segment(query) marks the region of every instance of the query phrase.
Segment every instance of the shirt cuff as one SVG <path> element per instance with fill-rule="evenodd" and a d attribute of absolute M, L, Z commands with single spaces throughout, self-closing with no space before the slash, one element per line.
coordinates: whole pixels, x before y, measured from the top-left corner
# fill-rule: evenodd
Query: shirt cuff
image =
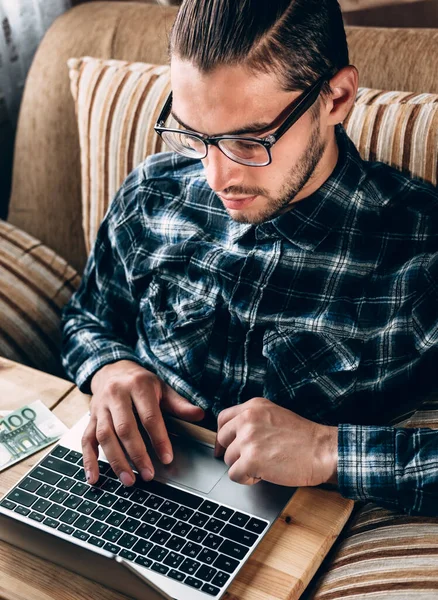
<path fill-rule="evenodd" d="M 340 493 L 345 497 L 357 500 L 364 500 L 387 504 L 393 507 L 398 506 L 395 467 L 395 443 L 396 431 L 393 427 L 381 426 L 365 426 L 346 424 L 340 424 L 338 430 L 338 484 Z"/>

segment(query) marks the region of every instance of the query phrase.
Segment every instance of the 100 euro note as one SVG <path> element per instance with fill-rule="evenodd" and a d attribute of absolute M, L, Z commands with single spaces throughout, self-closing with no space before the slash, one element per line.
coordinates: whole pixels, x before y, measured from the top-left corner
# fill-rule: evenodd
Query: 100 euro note
<path fill-rule="evenodd" d="M 0 472 L 58 440 L 68 429 L 45 405 L 40 399 L 17 410 L 0 412 Z"/>

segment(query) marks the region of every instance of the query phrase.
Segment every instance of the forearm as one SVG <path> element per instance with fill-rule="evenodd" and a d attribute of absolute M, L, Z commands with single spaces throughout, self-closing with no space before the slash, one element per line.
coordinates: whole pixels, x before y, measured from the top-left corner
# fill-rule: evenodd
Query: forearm
<path fill-rule="evenodd" d="M 427 429 L 398 429 L 391 427 L 380 427 L 349 425 L 340 425 L 338 445 L 339 456 L 338 463 L 338 483 L 340 492 L 345 496 L 354 499 L 374 501 L 403 511 L 409 514 L 438 515 L 438 431 Z"/>

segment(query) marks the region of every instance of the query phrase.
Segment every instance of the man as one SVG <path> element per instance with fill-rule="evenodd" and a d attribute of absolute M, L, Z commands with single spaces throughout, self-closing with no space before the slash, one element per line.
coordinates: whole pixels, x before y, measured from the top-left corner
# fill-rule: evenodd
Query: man
<path fill-rule="evenodd" d="M 396 429 L 384 423 L 435 387 L 433 365 L 437 347 L 438 195 L 434 187 L 409 179 L 386 165 L 364 163 L 340 125 L 353 105 L 358 85 L 358 72 L 350 64 L 339 4 L 334 0 L 184 0 L 170 36 L 172 94 L 164 106 L 156 130 L 174 151 L 152 156 L 130 174 L 114 200 L 102 224 L 80 288 L 65 310 L 63 359 L 67 371 L 83 391 L 93 393 L 90 422 L 83 438 L 84 467 L 90 484 L 98 480 L 97 452 L 99 443 L 123 484 L 132 485 L 134 477 L 123 448 L 145 481 L 153 478 L 153 468 L 137 425 L 134 408 L 163 464 L 172 461 L 172 449 L 161 413 L 165 410 L 187 420 L 217 423 L 216 455 L 223 454 L 232 480 L 251 485 L 262 479 L 283 485 L 302 486 L 337 483 L 342 494 L 352 498 L 373 500 L 410 513 L 436 514 L 438 503 L 438 433 L 425 429 Z M 170 112 L 179 125 L 174 129 L 163 126 Z"/>

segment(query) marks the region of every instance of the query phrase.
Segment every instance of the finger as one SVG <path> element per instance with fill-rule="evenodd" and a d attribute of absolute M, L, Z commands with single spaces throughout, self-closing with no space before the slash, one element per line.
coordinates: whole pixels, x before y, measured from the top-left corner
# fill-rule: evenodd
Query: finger
<path fill-rule="evenodd" d="M 229 479 L 233 481 L 245 485 L 253 485 L 259 482 L 262 479 L 255 473 L 248 462 L 242 454 L 239 458 L 232 466 L 228 472 Z"/>
<path fill-rule="evenodd" d="M 123 485 L 132 485 L 135 479 L 134 475 L 125 455 L 115 432 L 115 428 L 111 414 L 107 409 L 100 412 L 96 428 L 96 437 L 98 442 L 101 446 L 106 458 L 110 464 L 114 472 L 121 481 Z"/>
<path fill-rule="evenodd" d="M 180 395 L 168 385 L 163 382 L 163 394 L 161 402 L 161 409 L 185 420 L 192 421 L 198 421 L 203 419 L 205 415 L 204 410 L 200 407 L 193 404 L 191 402 Z"/>
<path fill-rule="evenodd" d="M 237 434 L 238 426 L 239 422 L 237 417 L 240 415 L 238 415 L 232 419 L 224 424 L 218 432 L 216 437 L 215 448 L 215 456 L 221 456 L 226 449 L 230 446 L 235 439 Z"/>
<path fill-rule="evenodd" d="M 83 457 L 83 463 L 86 479 L 88 483 L 92 484 L 96 483 L 99 478 L 98 451 L 98 443 L 96 437 L 96 420 L 94 417 L 90 417 L 89 423 L 84 431 L 81 441 Z"/>
<path fill-rule="evenodd" d="M 224 457 L 224 461 L 227 466 L 231 468 L 234 463 L 239 459 L 241 455 L 239 440 L 235 440 L 226 450 Z"/>
<path fill-rule="evenodd" d="M 125 450 L 128 456 L 144 480 L 150 481 L 154 475 L 154 469 L 143 439 L 139 430 L 132 408 L 132 402 L 127 405 L 125 401 L 119 403 L 113 402 L 111 414 L 115 432 L 118 439 L 122 445 L 122 451 Z M 131 468 L 127 473 L 135 478 Z M 127 458 L 125 463 L 129 464 Z M 115 471 L 118 476 L 119 474 Z"/>
<path fill-rule="evenodd" d="M 160 405 L 155 391 L 151 388 L 147 390 L 142 390 L 141 394 L 137 393 L 133 400 L 142 424 L 149 436 L 155 451 L 159 459 L 165 464 L 169 464 L 173 459 L 173 450 L 163 418 Z M 151 399 L 152 394 L 154 395 Z"/>

